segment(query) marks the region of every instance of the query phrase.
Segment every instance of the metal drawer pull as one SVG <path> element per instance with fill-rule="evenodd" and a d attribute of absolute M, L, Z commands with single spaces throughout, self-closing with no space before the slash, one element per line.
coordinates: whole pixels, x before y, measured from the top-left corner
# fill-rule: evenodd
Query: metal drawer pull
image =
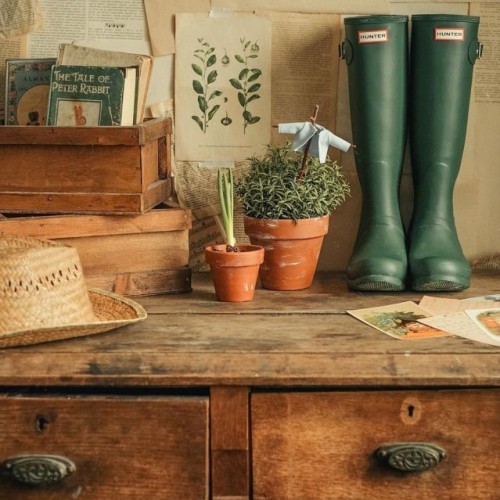
<path fill-rule="evenodd" d="M 46 455 L 29 455 L 25 456 L 21 456 L 9 459 L 3 464 L 6 471 L 13 479 L 21 483 L 36 486 L 43 486 L 52 484 L 61 481 L 68 475 L 76 470 L 74 463 L 65 457 Z"/>
<path fill-rule="evenodd" d="M 408 442 L 406 443 L 394 443 L 382 446 L 377 449 L 375 453 L 379 459 L 391 467 L 400 471 L 409 472 L 418 472 L 427 470 L 436 467 L 446 456 L 445 450 L 438 446 L 430 443 L 418 443 Z"/>

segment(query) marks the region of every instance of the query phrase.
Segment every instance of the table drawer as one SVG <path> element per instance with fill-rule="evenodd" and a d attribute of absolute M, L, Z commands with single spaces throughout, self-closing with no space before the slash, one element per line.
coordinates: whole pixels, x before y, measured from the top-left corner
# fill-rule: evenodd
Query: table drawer
<path fill-rule="evenodd" d="M 389 499 L 393 498 L 488 499 L 497 499 L 500 488 L 500 391 L 460 390 L 430 391 L 408 391 L 257 393 L 251 399 L 253 490 L 255 499 Z M 442 459 L 435 467 L 422 471 L 402 472 L 398 466 L 415 467 L 418 462 L 434 463 Z M 382 445 L 411 443 L 400 455 L 390 455 L 393 450 L 384 447 L 380 458 L 376 452 Z M 436 445 L 446 453 L 444 457 L 434 457 L 423 444 Z M 391 467 L 387 462 L 390 457 L 396 468 Z"/>
<path fill-rule="evenodd" d="M 0 396 L 0 499 L 77 499 L 106 500 L 117 498 L 136 499 L 208 499 L 208 397 L 185 397 L 177 396 L 155 397 L 24 397 Z M 42 476 L 42 470 L 54 470 L 54 459 L 59 466 L 65 467 L 66 458 L 76 469 L 60 481 L 34 486 L 12 479 L 16 473 L 35 481 Z M 19 456 L 28 456 L 36 460 L 28 466 L 20 462 Z"/>

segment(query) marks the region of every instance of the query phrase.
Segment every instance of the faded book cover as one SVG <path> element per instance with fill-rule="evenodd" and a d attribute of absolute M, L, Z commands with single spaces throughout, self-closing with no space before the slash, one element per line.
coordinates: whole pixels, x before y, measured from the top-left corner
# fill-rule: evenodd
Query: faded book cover
<path fill-rule="evenodd" d="M 122 67 L 138 66 L 138 86 L 136 116 L 136 122 L 142 122 L 144 115 L 145 107 L 151 76 L 153 65 L 153 58 L 145 54 L 138 54 L 100 49 L 82 46 L 74 44 L 60 44 L 57 62 L 58 65 L 106 66 Z"/>
<path fill-rule="evenodd" d="M 41 59 L 6 59 L 6 68 L 5 125 L 46 125 L 47 105 L 51 72 L 52 67 L 55 63 L 55 58 L 45 58 Z"/>
<path fill-rule="evenodd" d="M 53 66 L 50 83 L 47 125 L 60 126 L 108 126 L 119 125 L 127 126 L 135 124 L 135 114 L 137 95 L 137 67 L 71 66 L 67 65 Z"/>

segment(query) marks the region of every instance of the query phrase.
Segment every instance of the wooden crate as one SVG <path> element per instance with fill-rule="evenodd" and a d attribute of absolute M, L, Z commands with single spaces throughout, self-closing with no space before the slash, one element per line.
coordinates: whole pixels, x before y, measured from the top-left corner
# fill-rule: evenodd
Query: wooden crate
<path fill-rule="evenodd" d="M 115 213 L 119 214 L 143 213 L 164 201 L 170 196 L 172 187 L 170 160 L 171 120 L 167 118 L 156 118 L 131 127 L 51 127 L 9 126 L 0 127 L 0 213 Z"/>
<path fill-rule="evenodd" d="M 159 208 L 144 214 L 134 215 L 58 215 L 48 216 L 32 215 L 0 217 L 0 233 L 13 234 L 54 240 L 73 246 L 78 250 L 86 279 L 89 285 L 125 295 L 147 295 L 165 293 L 187 292 L 191 290 L 191 272 L 188 266 L 189 252 L 189 230 L 191 226 L 191 214 L 188 210 L 165 208 Z"/>

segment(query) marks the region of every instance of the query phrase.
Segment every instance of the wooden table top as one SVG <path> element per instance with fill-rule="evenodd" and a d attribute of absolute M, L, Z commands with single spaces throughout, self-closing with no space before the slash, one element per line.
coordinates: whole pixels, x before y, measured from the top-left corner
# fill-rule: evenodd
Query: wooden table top
<path fill-rule="evenodd" d="M 209 274 L 193 274 L 193 293 L 136 298 L 148 311 L 148 318 L 142 322 L 94 336 L 23 347 L 0 350 L 0 386 L 9 387 L 29 386 L 170 387 L 202 387 L 218 385 L 240 385 L 260 387 L 387 387 L 500 387 L 500 349 L 461 338 L 453 337 L 407 341 L 392 338 L 366 325 L 347 314 L 347 310 L 392 304 L 409 300 L 418 302 L 423 295 L 417 292 L 391 293 L 366 293 L 349 291 L 342 275 L 318 273 L 312 288 L 303 291 L 281 292 L 258 289 L 252 302 L 236 304 L 216 302 Z M 471 288 L 459 293 L 435 294 L 442 297 L 465 298 L 500 292 L 500 274 L 480 273 L 473 276 Z"/>

